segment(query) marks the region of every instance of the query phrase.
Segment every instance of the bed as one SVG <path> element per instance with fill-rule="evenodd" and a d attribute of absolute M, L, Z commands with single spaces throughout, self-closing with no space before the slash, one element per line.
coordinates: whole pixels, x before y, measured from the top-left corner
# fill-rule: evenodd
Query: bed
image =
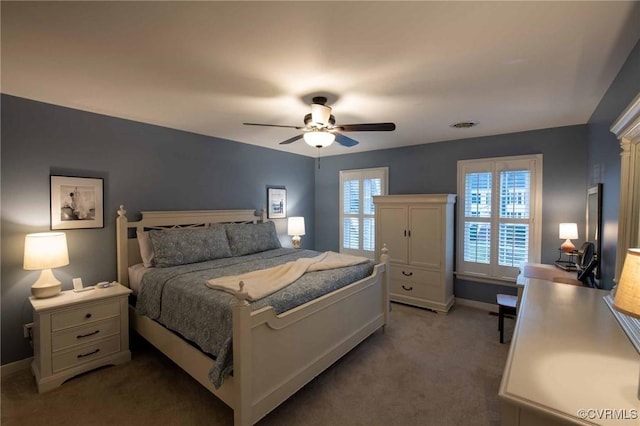
<path fill-rule="evenodd" d="M 388 254 L 385 246 L 378 264 L 373 265 L 369 275 L 285 311 L 286 306 L 250 303 L 247 291 L 238 282 L 238 289 L 230 294 L 230 328 L 232 347 L 229 371 L 215 385 L 210 376 L 220 359 L 205 352 L 181 333 L 170 330 L 151 316 L 143 315 L 134 306 L 130 306 L 130 322 L 133 329 L 167 356 L 216 396 L 234 410 L 234 426 L 245 426 L 255 424 L 276 407 L 369 336 L 387 324 L 389 308 Z M 141 220 L 128 222 L 124 208 L 120 206 L 117 219 L 117 277 L 121 285 L 130 286 L 130 268 L 143 263 L 137 235 L 154 230 L 215 228 L 223 224 L 255 224 L 266 223 L 265 213 L 248 210 L 167 211 L 142 212 Z M 290 249 L 275 249 L 261 256 L 281 256 L 285 259 L 309 256 L 303 252 Z M 227 264 L 234 264 L 241 272 L 243 266 L 234 259 L 222 260 Z M 144 275 L 139 275 L 133 281 L 145 280 Z"/>

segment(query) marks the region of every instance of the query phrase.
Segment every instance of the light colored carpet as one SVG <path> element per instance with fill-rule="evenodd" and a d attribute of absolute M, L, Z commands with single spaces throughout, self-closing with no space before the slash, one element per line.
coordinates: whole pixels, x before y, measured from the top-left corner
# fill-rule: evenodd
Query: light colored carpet
<path fill-rule="evenodd" d="M 385 333 L 378 331 L 263 419 L 258 425 L 364 425 L 406 426 L 411 425 L 498 425 L 500 418 L 497 394 L 507 354 L 514 321 L 506 319 L 505 344 L 499 344 L 497 317 L 486 312 L 463 306 L 456 306 L 446 315 L 393 303 L 390 321 Z M 146 342 L 134 338 L 132 345 L 133 361 L 122 365 L 101 368 L 70 380 L 54 391 L 39 395 L 30 372 L 24 371 L 3 380 L 1 388 L 1 423 L 6 426 L 53 425 L 233 425 L 233 415 L 230 409 Z"/>

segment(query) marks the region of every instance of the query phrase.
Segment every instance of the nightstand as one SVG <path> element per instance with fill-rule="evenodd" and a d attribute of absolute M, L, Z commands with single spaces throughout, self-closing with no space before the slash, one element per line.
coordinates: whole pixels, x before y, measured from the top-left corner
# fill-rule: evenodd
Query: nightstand
<path fill-rule="evenodd" d="M 35 377 L 39 393 L 51 390 L 61 385 L 64 381 L 81 373 L 106 365 L 114 365 L 129 361 L 132 357 L 129 349 L 128 296 L 131 290 L 119 284 L 113 284 L 109 287 L 76 293 L 71 290 L 61 292 L 58 296 L 43 299 L 29 298 L 34 311 L 33 341 L 34 347 L 34 359 L 32 363 L 32 371 Z"/>

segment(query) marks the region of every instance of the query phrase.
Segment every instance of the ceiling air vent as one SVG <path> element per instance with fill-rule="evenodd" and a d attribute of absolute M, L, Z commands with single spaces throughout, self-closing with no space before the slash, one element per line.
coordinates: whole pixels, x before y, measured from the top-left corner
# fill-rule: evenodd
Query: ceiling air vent
<path fill-rule="evenodd" d="M 450 125 L 450 127 L 455 128 L 459 128 L 457 129 L 464 128 L 470 128 L 475 126 L 479 123 L 478 122 L 472 121 L 463 121 L 461 122 L 455 123 Z"/>

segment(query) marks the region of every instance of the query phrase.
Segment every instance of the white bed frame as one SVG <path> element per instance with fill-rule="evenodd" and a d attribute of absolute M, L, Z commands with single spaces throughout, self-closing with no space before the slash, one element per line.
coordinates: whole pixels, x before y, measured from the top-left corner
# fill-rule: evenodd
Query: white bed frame
<path fill-rule="evenodd" d="M 208 373 L 213 363 L 211 358 L 163 326 L 147 317 L 137 315 L 134 308 L 130 308 L 131 327 L 220 399 L 234 410 L 234 426 L 253 425 L 374 332 L 386 326 L 389 309 L 389 267 L 387 250 L 384 246 L 379 264 L 375 265 L 373 275 L 276 316 L 273 307 L 266 307 L 252 312 L 246 298 L 246 294 L 239 289 L 233 309 L 233 375 L 226 378 L 221 387 L 217 390 L 208 379 Z M 117 219 L 117 250 L 118 280 L 122 285 L 129 286 L 128 267 L 141 262 L 138 243 L 132 230 L 142 230 L 178 227 L 206 227 L 216 223 L 265 221 L 264 212 L 258 215 L 252 210 L 184 211 L 165 211 L 143 212 L 141 221 L 128 222 L 124 208 L 120 206 Z"/>

